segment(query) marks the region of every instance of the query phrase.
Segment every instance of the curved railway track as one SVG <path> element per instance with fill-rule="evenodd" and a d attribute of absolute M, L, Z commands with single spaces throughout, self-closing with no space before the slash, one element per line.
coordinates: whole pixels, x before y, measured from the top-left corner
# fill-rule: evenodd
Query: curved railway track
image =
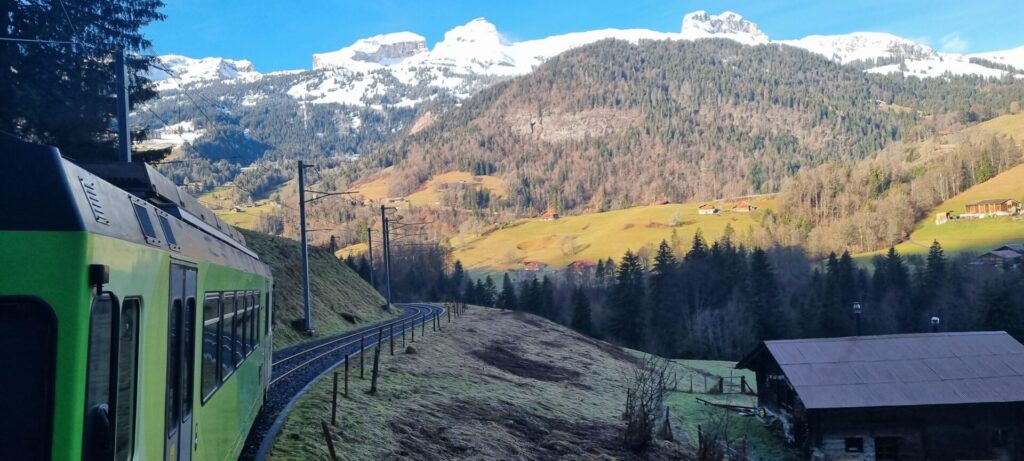
<path fill-rule="evenodd" d="M 360 350 L 360 345 L 369 352 L 377 343 L 377 338 L 380 333 L 382 345 L 386 344 L 393 332 L 396 338 L 414 328 L 431 328 L 425 324 L 442 315 L 446 310 L 439 306 L 428 304 L 395 305 L 404 309 L 403 315 L 395 319 L 371 325 L 349 332 L 317 341 L 292 347 L 275 353 L 272 362 L 271 382 L 262 408 L 250 431 L 239 460 L 260 460 L 265 459 L 288 413 L 301 396 L 322 376 L 344 361 L 345 357 L 357 354 Z"/>

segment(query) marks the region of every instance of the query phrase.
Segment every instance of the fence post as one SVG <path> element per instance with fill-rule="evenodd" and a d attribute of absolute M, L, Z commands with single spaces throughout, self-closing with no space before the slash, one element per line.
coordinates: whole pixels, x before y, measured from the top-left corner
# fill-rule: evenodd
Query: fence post
<path fill-rule="evenodd" d="M 390 341 L 390 355 L 394 357 L 394 326 L 393 323 L 390 327 L 389 339 Z"/>
<path fill-rule="evenodd" d="M 360 379 L 365 379 L 364 370 L 364 362 L 365 362 L 364 358 L 365 356 L 364 351 L 365 339 L 365 335 L 362 335 L 360 342 L 360 348 L 359 352 L 360 356 Z"/>
<path fill-rule="evenodd" d="M 410 320 L 411 329 L 410 327 L 410 342 L 415 342 L 415 318 L 414 318 Z"/>
<path fill-rule="evenodd" d="M 349 363 L 349 359 L 350 355 L 346 354 L 345 358 L 344 373 L 344 394 L 345 398 L 349 398 L 349 368 L 350 370 Z"/>
<path fill-rule="evenodd" d="M 432 327 L 433 331 L 437 332 L 437 315 L 436 312 L 434 316 L 432 319 Z"/>
<path fill-rule="evenodd" d="M 426 316 L 424 316 L 421 320 L 421 336 L 424 336 L 425 338 L 425 326 Z"/>
<path fill-rule="evenodd" d="M 332 402 L 332 415 L 331 422 L 332 426 L 336 425 L 337 400 L 338 382 L 338 373 L 336 370 L 333 374 Z"/>
<path fill-rule="evenodd" d="M 375 394 L 377 390 L 377 383 L 379 375 L 379 371 L 380 353 L 382 337 L 382 327 L 378 333 L 378 337 L 375 349 L 373 366 L 372 373 L 370 394 Z"/>
<path fill-rule="evenodd" d="M 337 461 L 337 456 L 332 438 L 326 422 L 321 420 L 321 425 L 324 437 L 328 446 L 330 457 L 332 461 Z"/>
<path fill-rule="evenodd" d="M 451 313 L 451 308 L 447 309 L 446 308 L 447 314 L 448 323 L 451 323 L 452 318 Z"/>

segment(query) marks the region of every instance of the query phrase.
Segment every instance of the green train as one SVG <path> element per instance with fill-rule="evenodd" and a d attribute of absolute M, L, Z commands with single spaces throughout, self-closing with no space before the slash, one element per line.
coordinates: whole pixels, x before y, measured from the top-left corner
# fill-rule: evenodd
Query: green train
<path fill-rule="evenodd" d="M 141 163 L 80 165 L 62 157 L 58 149 L 0 137 L 0 360 L 5 377 L 0 380 L 0 460 L 155 460 L 176 461 L 237 459 L 266 394 L 271 372 L 272 277 L 268 267 L 246 246 L 243 236 L 150 166 Z"/>

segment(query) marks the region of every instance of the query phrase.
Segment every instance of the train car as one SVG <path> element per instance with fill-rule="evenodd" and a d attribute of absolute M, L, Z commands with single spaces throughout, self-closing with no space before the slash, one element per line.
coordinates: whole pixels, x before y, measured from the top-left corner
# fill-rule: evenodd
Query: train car
<path fill-rule="evenodd" d="M 272 276 L 269 269 L 245 244 L 244 237 L 147 164 L 80 165 L 62 157 L 56 148 L 27 143 L 0 137 L 0 364 L 6 376 L 0 379 L 0 460 L 155 460 L 176 461 L 237 459 L 265 396 L 270 377 Z"/>

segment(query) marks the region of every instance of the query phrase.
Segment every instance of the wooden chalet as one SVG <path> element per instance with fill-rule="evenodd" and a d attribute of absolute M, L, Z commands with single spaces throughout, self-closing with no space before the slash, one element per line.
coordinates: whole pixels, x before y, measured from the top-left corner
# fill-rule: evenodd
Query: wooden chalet
<path fill-rule="evenodd" d="M 1005 245 L 994 249 L 975 258 L 972 264 L 985 265 L 989 265 L 997 267 L 1015 267 L 1024 260 L 1024 244 L 1017 243 Z"/>
<path fill-rule="evenodd" d="M 757 207 L 746 201 L 741 201 L 732 208 L 732 212 L 745 213 L 750 213 L 756 211 Z"/>
<path fill-rule="evenodd" d="M 568 269 L 574 273 L 579 274 L 583 274 L 591 272 L 596 269 L 596 265 L 593 261 L 587 260 L 576 260 L 569 264 Z"/>
<path fill-rule="evenodd" d="M 548 209 L 543 213 L 541 214 L 540 219 L 543 221 L 550 221 L 559 219 L 560 217 L 559 213 L 552 209 Z"/>
<path fill-rule="evenodd" d="M 543 262 L 539 261 L 531 260 L 523 260 L 522 264 L 525 270 L 528 271 L 536 272 L 545 270 L 547 268 L 547 264 Z"/>
<path fill-rule="evenodd" d="M 989 199 L 970 202 L 965 205 L 965 213 L 961 216 L 970 217 L 997 216 L 1004 216 L 1015 215 L 1019 213 L 1021 209 L 1021 202 L 1015 199 L 1000 198 L 996 199 Z"/>
<path fill-rule="evenodd" d="M 671 201 L 667 199 L 658 199 L 660 200 L 656 200 L 651 204 L 656 206 L 667 205 L 671 203 Z"/>
<path fill-rule="evenodd" d="M 756 372 L 758 403 L 762 417 L 779 423 L 790 442 L 804 448 L 809 459 L 864 461 L 909 460 L 1024 460 L 1024 346 L 1004 332 L 962 332 L 765 341 L 736 366 Z"/>
<path fill-rule="evenodd" d="M 698 209 L 698 215 L 711 215 L 716 214 L 720 211 L 718 207 L 712 204 L 702 204 Z"/>

